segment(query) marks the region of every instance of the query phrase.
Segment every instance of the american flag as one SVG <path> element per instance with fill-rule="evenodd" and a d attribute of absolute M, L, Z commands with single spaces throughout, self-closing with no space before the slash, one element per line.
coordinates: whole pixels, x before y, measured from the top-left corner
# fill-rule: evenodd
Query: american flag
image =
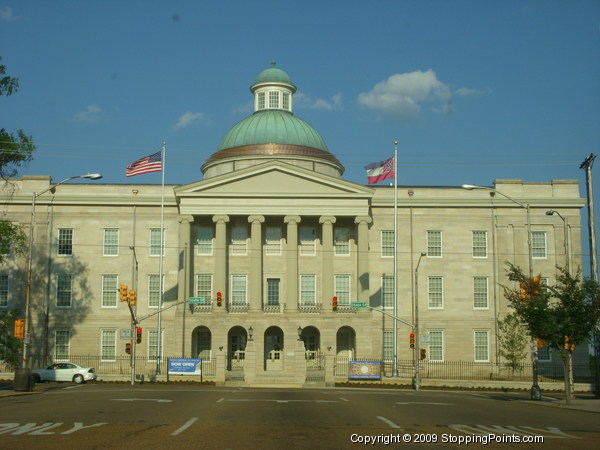
<path fill-rule="evenodd" d="M 137 160 L 131 164 L 126 168 L 126 176 L 129 177 L 141 174 L 149 173 L 154 172 L 160 172 L 162 169 L 162 152 L 160 151 L 156 153 L 142 158 Z"/>

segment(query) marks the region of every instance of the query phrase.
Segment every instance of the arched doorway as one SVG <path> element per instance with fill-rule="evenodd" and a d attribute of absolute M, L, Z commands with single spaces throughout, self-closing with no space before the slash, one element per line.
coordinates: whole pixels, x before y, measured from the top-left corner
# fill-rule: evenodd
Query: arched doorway
<path fill-rule="evenodd" d="M 283 370 L 284 340 L 284 335 L 282 329 L 276 326 L 272 326 L 265 331 L 264 338 L 264 346 L 265 368 L 266 371 L 278 371 Z"/>
<path fill-rule="evenodd" d="M 344 326 L 338 330 L 336 337 L 336 356 L 342 358 L 348 358 L 348 360 L 352 360 L 355 355 L 355 341 L 356 335 L 354 329 L 348 326 Z"/>
<path fill-rule="evenodd" d="M 229 330 L 228 337 L 227 370 L 243 369 L 245 356 L 245 351 L 247 340 L 247 330 L 240 326 L 235 326 Z"/>
<path fill-rule="evenodd" d="M 316 370 L 320 370 L 324 368 L 324 362 L 321 351 L 320 344 L 320 332 L 316 327 L 308 326 L 303 328 L 299 338 L 304 342 L 306 366 L 308 371 Z"/>
<path fill-rule="evenodd" d="M 205 326 L 200 326 L 195 328 L 192 334 L 192 357 L 196 358 L 200 358 L 204 361 L 210 361 L 212 356 L 212 335 L 210 330 Z"/>

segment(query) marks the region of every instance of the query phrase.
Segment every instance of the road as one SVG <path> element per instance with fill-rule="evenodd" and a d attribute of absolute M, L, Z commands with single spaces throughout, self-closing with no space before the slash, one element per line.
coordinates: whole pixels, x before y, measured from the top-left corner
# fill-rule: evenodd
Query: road
<path fill-rule="evenodd" d="M 539 448 L 543 446 L 554 449 L 594 448 L 600 440 L 600 415 L 596 413 L 563 409 L 527 401 L 527 394 L 356 389 L 306 389 L 300 390 L 197 387 L 190 385 L 146 385 L 97 384 L 75 385 L 57 384 L 45 385 L 45 393 L 0 398 L 0 448 L 144 448 L 275 449 L 315 448 L 319 449 L 370 448 L 430 447 L 433 443 L 446 448 L 460 448 L 470 439 L 471 447 L 514 448 Z M 523 440 L 539 442 L 529 444 Z"/>

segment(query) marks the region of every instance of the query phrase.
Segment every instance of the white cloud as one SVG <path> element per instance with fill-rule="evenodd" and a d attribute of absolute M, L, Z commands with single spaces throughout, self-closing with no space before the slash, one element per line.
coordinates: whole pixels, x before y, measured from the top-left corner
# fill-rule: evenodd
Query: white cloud
<path fill-rule="evenodd" d="M 483 95 L 489 93 L 489 89 L 483 90 L 471 88 L 461 87 L 461 88 L 454 90 L 454 94 L 458 96 L 466 96 L 479 95 Z"/>
<path fill-rule="evenodd" d="M 84 110 L 79 112 L 73 116 L 71 120 L 75 122 L 85 123 L 89 123 L 89 124 L 97 122 L 100 118 L 102 112 L 101 108 L 94 104 L 89 104 Z"/>
<path fill-rule="evenodd" d="M 358 102 L 368 108 L 394 116 L 406 118 L 414 118 L 420 114 L 423 103 L 428 102 L 439 103 L 441 109 L 451 98 L 451 93 L 448 85 L 438 80 L 434 71 L 430 69 L 424 72 L 420 71 L 392 75 L 386 80 L 376 84 L 369 92 L 359 94 Z"/>
<path fill-rule="evenodd" d="M 1 18 L 6 21 L 10 21 L 18 19 L 17 18 L 17 17 L 13 15 L 13 12 L 11 7 L 7 6 L 1 9 L 0 10 L 0 18 Z"/>
<path fill-rule="evenodd" d="M 333 96 L 328 100 L 318 98 L 314 98 L 306 95 L 302 93 L 298 93 L 294 95 L 294 107 L 297 107 L 301 109 L 315 109 L 334 110 L 338 110 L 342 108 L 342 94 L 338 93 Z"/>
<path fill-rule="evenodd" d="M 179 117 L 178 122 L 172 128 L 176 131 L 189 126 L 196 122 L 205 118 L 205 116 L 203 113 L 187 111 Z"/>

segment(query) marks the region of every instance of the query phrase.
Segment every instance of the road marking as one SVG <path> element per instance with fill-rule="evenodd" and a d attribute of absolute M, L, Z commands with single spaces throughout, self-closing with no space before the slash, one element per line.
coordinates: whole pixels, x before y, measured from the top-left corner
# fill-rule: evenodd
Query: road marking
<path fill-rule="evenodd" d="M 197 416 L 196 418 L 192 418 L 189 420 L 182 426 L 177 430 L 170 435 L 177 435 L 184 431 L 191 426 L 194 422 L 198 420 Z"/>
<path fill-rule="evenodd" d="M 340 397 L 341 400 L 346 402 L 350 401 L 344 398 L 342 398 Z"/>
<path fill-rule="evenodd" d="M 377 418 L 381 420 L 393 428 L 402 430 L 402 428 L 401 427 L 390 420 L 386 418 L 381 416 L 377 416 Z"/>
<path fill-rule="evenodd" d="M 425 405 L 444 406 L 454 406 L 454 404 L 450 403 L 430 402 L 396 402 L 396 404 L 401 405 Z"/>
<path fill-rule="evenodd" d="M 287 403 L 298 403 L 302 402 L 307 403 L 339 403 L 339 400 L 313 400 L 291 399 L 287 400 L 275 399 L 219 399 L 218 403 L 219 401 L 237 402 L 264 402 Z"/>
<path fill-rule="evenodd" d="M 109 400 L 118 401 L 127 401 L 131 402 L 136 401 L 146 401 L 165 402 L 172 402 L 172 400 L 168 399 L 152 399 L 134 398 L 127 398 L 123 399 L 111 399 Z"/>
<path fill-rule="evenodd" d="M 219 403 L 225 400 L 224 398 L 219 398 L 221 399 L 217 400 L 217 403 Z"/>

